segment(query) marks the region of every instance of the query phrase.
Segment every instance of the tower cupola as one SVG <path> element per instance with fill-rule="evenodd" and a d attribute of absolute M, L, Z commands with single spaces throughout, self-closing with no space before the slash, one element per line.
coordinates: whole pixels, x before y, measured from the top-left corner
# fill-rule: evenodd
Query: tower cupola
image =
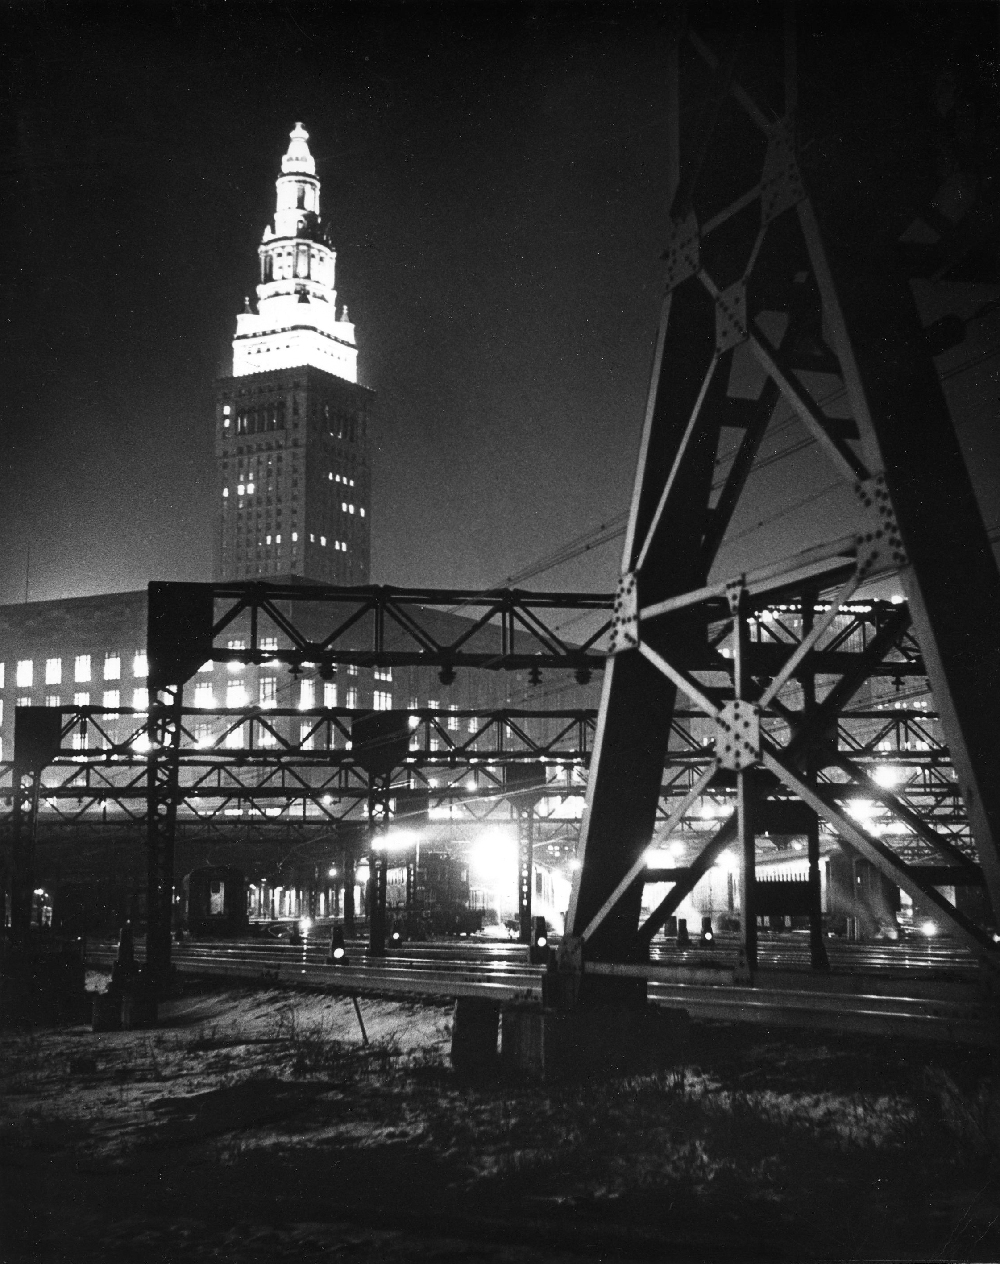
<path fill-rule="evenodd" d="M 241 376 L 270 370 L 311 365 L 353 382 L 357 382 L 357 352 L 353 325 L 347 318 L 346 307 L 338 315 L 335 282 L 336 255 L 320 218 L 320 183 L 304 126 L 295 123 L 276 183 L 276 201 L 273 222 L 265 227 L 259 251 L 260 281 L 257 287 L 258 310 L 239 314 L 233 348 L 233 376 Z"/>

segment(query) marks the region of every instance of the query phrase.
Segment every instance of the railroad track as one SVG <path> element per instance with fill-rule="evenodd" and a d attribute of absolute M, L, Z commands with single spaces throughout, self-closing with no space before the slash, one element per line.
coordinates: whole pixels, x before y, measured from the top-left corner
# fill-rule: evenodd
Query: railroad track
<path fill-rule="evenodd" d="M 587 967 L 595 974 L 646 978 L 651 1002 L 684 1008 L 695 1019 L 749 1023 L 771 1027 L 810 1027 L 894 1037 L 935 1039 L 1000 1048 L 1000 1008 L 983 997 L 968 961 L 963 961 L 961 974 L 952 961 L 954 979 L 927 977 L 927 971 L 905 966 L 905 953 L 895 961 L 895 974 L 873 972 L 868 958 L 857 952 L 851 964 L 868 964 L 867 971 L 834 969 L 826 976 L 792 970 L 787 959 L 777 962 L 779 968 L 762 968 L 754 988 L 733 986 L 731 972 L 718 959 L 695 955 L 694 967 L 685 959 L 693 954 L 664 954 L 647 965 L 625 966 L 595 963 Z M 367 959 L 362 943 L 348 944 L 348 964 L 328 965 L 325 945 L 250 942 L 224 943 L 189 942 L 176 947 L 173 960 L 179 972 L 221 978 L 240 978 L 282 986 L 307 986 L 389 996 L 490 997 L 498 1001 L 541 996 L 542 967 L 529 965 L 522 945 L 480 943 L 409 945 L 395 955 Z M 110 965 L 117 949 L 109 943 L 88 950 L 88 965 Z M 950 966 L 943 956 L 937 967 Z"/>

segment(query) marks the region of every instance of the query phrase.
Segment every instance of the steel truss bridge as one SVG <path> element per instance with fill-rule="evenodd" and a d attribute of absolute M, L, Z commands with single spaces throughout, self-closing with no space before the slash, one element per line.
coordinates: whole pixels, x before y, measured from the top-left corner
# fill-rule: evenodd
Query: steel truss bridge
<path fill-rule="evenodd" d="M 937 713 L 927 710 L 925 670 L 909 629 L 905 606 L 868 601 L 836 614 L 810 657 L 828 682 L 865 677 L 869 707 L 842 708 L 836 714 L 835 737 L 840 765 L 825 769 L 819 781 L 835 803 L 877 813 L 880 833 L 894 852 L 930 882 L 981 885 L 971 834 Z M 371 752 L 355 746 L 356 726 L 372 713 L 345 708 L 207 708 L 182 705 L 177 713 L 175 832 L 184 837 L 231 839 L 237 821 L 243 838 L 266 838 L 283 826 L 305 839 L 368 821 L 372 803 Z M 390 821 L 439 814 L 464 823 L 496 819 L 498 811 L 516 817 L 529 873 L 532 849 L 554 842 L 576 845 L 580 825 L 554 809 L 560 801 L 585 794 L 598 716 L 596 710 L 502 708 L 494 711 L 417 708 L 394 714 L 408 739 L 381 790 Z M 150 716 L 131 708 L 66 706 L 41 712 L 55 738 L 42 773 L 21 788 L 21 833 L 94 840 L 135 831 L 146 823 L 151 765 Z M 700 711 L 676 709 L 672 717 L 653 840 L 676 828 L 695 855 L 733 806 L 735 779 L 715 758 L 711 729 Z M 259 654 L 220 643 L 234 625 L 230 590 L 213 631 L 212 657 L 235 665 L 281 663 L 293 672 L 330 670 L 357 660 L 356 648 L 326 649 L 319 664 L 316 646 Z M 763 661 L 800 652 L 805 639 L 797 611 L 770 604 L 751 623 L 752 645 Z M 758 861 L 787 847 L 790 834 L 805 832 L 801 821 L 788 821 L 788 800 L 775 800 L 767 836 L 757 839 Z M 701 669 L 723 682 L 732 669 L 720 645 L 721 621 Z M 668 871 L 646 866 L 645 882 L 687 882 L 690 867 L 675 863 Z M 964 861 L 942 865 L 934 840 L 942 836 Z M 354 830 L 342 836 L 355 854 L 368 849 L 369 834 Z M 15 766 L 0 767 L 0 790 L 14 791 Z M 446 647 L 435 647 L 420 665 L 450 662 Z M 846 774 L 849 766 L 873 782 L 859 791 Z M 522 915 L 530 919 L 530 890 L 522 883 Z M 337 597 L 359 604 L 357 590 L 344 590 Z M 709 683 L 705 690 L 725 694 L 725 683 Z M 891 773 L 891 795 L 881 782 Z"/>
<path fill-rule="evenodd" d="M 740 933 L 733 980 L 752 986 L 758 977 L 758 854 L 772 835 L 806 839 L 813 969 L 826 965 L 820 916 L 819 837 L 825 829 L 941 920 L 996 981 L 1000 963 L 995 911 L 1000 905 L 1000 642 L 1000 577 L 909 282 L 915 277 L 974 276 L 984 227 L 996 213 L 985 185 L 972 179 L 967 216 L 948 222 L 933 209 L 938 177 L 920 139 L 939 127 L 904 59 L 885 46 L 850 48 L 822 26 L 801 36 L 795 21 L 814 22 L 811 6 L 759 7 L 750 19 L 720 22 L 685 7 L 666 78 L 671 120 L 666 143 L 671 188 L 663 298 L 619 583 L 615 595 L 448 592 L 243 584 L 149 586 L 147 751 L 103 728 L 94 709 L 85 718 L 101 735 L 101 752 L 64 751 L 62 742 L 84 716 L 60 713 L 45 745 L 21 713 L 13 779 L 17 927 L 24 927 L 32 834 L 41 802 L 145 802 L 149 874 L 149 972 L 159 979 L 169 967 L 174 838 L 178 820 L 245 802 L 365 802 L 369 821 L 389 813 L 393 796 L 422 787 L 444 802 L 472 775 L 478 789 L 512 784 L 503 769 L 534 760 L 588 770 L 576 873 L 557 973 L 569 980 L 566 995 L 586 999 L 588 971 L 641 962 L 652 938 L 727 847 L 738 852 Z M 417 728 L 369 745 L 366 759 L 336 745 L 357 722 L 333 711 L 313 713 L 315 745 L 292 742 L 277 712 L 216 713 L 220 739 L 196 750 L 183 688 L 207 659 L 258 664 L 267 658 L 329 679 L 340 664 L 433 667 L 447 685 L 457 669 L 604 672 L 599 716 L 569 719 L 556 738 L 528 738 L 529 720 L 500 714 L 473 740 L 454 741 L 438 716 L 416 714 Z M 775 549 L 749 559 L 740 543 L 776 435 L 792 435 L 779 456 L 808 451 L 804 496 L 771 517 L 795 513 L 799 552 Z M 646 865 L 648 845 L 683 830 L 698 846 L 669 876 Z M 574 610 L 594 620 L 581 645 L 569 644 L 550 620 Z M 661 904 L 640 922 L 644 884 L 670 881 Z M 836 112 L 843 145 L 833 158 L 816 141 Z M 458 636 L 433 616 L 443 609 L 468 616 Z M 891 582 L 906 598 L 897 604 L 865 600 Z M 865 82 L 880 85 L 861 108 L 844 109 Z M 445 785 L 428 787 L 430 769 L 443 769 Z M 931 709 L 912 704 L 930 687 Z M 824 499 L 832 475 L 836 513 Z"/>

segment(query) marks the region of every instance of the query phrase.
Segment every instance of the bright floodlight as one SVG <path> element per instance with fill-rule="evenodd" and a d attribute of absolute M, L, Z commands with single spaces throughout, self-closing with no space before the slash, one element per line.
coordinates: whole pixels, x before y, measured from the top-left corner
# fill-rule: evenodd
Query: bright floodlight
<path fill-rule="evenodd" d="M 415 845 L 418 840 L 418 835 L 414 830 L 400 829 L 393 829 L 382 838 L 372 843 L 373 849 L 386 851 L 403 850 Z"/>
<path fill-rule="evenodd" d="M 932 921 L 926 921 L 921 925 L 921 930 L 924 935 L 928 937 L 933 937 L 937 932 L 937 927 Z"/>
<path fill-rule="evenodd" d="M 485 884 L 495 886 L 508 881 L 516 884 L 517 874 L 517 848 L 514 840 L 508 831 L 499 827 L 493 827 L 486 830 L 477 837 L 470 852 L 470 866 Z"/>
<path fill-rule="evenodd" d="M 331 867 L 328 871 L 328 877 L 335 877 L 337 874 L 337 870 L 335 867 Z"/>
<path fill-rule="evenodd" d="M 878 766 L 874 771 L 873 778 L 877 784 L 885 788 L 892 788 L 903 780 L 905 773 L 903 769 L 892 765 L 883 764 Z"/>

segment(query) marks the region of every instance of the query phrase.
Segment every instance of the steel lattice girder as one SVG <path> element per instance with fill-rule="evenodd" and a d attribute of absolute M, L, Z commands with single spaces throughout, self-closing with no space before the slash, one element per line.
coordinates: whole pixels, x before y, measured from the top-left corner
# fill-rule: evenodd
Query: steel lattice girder
<path fill-rule="evenodd" d="M 192 585 L 160 583 L 150 585 L 150 602 L 158 623 L 172 640 L 172 611 L 192 599 L 212 607 L 211 626 L 205 619 L 204 644 L 185 662 L 179 654 L 159 655 L 157 638 L 150 636 L 149 655 L 151 682 L 162 669 L 164 683 L 184 683 L 203 661 L 313 665 L 323 670 L 341 664 L 454 668 L 475 667 L 502 670 L 569 668 L 584 673 L 603 668 L 605 653 L 597 647 L 607 631 L 611 597 L 605 594 L 533 593 L 516 590 L 407 589 L 378 586 L 281 585 L 262 582 Z M 594 614 L 596 626 L 579 645 L 568 642 L 546 620 L 553 614 L 564 620 L 567 613 Z M 226 644 L 236 630 L 244 632 L 248 648 L 239 651 Z M 434 616 L 462 613 L 462 626 L 444 625 Z M 261 639 L 273 637 L 282 641 L 280 648 L 261 649 Z"/>
<path fill-rule="evenodd" d="M 1000 579 L 896 246 L 900 233 L 922 208 L 924 171 L 916 162 L 905 178 L 886 152 L 900 140 L 890 112 L 913 92 L 881 78 L 878 49 L 867 49 L 857 84 L 879 84 L 873 111 L 847 111 L 859 129 L 845 138 L 843 151 L 871 180 L 847 179 L 831 160 L 802 175 L 796 147 L 803 116 L 812 122 L 849 96 L 851 83 L 821 37 L 802 47 L 791 25 L 763 19 L 744 47 L 723 21 L 707 39 L 686 23 L 668 74 L 674 92 L 670 158 L 673 189 L 667 279 L 623 560 L 582 833 L 583 862 L 575 882 L 566 924 L 593 959 L 628 960 L 651 931 L 638 929 L 642 855 L 650 842 L 678 696 L 700 708 L 715 728 L 711 759 L 735 770 L 742 808 L 717 830 L 685 882 L 679 882 L 651 921 L 657 925 L 739 830 L 752 835 L 753 801 L 761 795 L 795 793 L 853 847 L 913 896 L 937 906 L 952 928 L 985 959 L 998 961 L 992 923 L 974 924 L 946 903 L 922 874 L 843 812 L 816 775 L 833 766 L 858 794 L 872 784 L 830 746 L 830 729 L 880 660 L 872 653 L 868 671 L 850 673 L 808 712 L 794 696 L 797 682 L 821 671 L 815 652 L 822 638 L 768 659 L 748 643 L 748 615 L 766 601 L 814 602 L 824 592 L 846 605 L 861 585 L 897 574 L 908 599 L 908 613 L 950 749 L 992 905 L 1000 908 L 1000 784 L 994 775 L 999 759 L 1000 648 L 993 632 L 1000 609 Z M 715 580 L 712 572 L 780 403 L 804 431 L 799 447 L 815 445 L 857 500 L 852 533 L 820 542 L 799 553 Z M 743 434 L 720 485 L 713 482 L 724 428 Z M 829 411 L 816 375 L 830 376 L 851 407 L 848 418 Z M 729 636 L 734 660 L 708 675 L 703 653 Z M 735 389 L 738 355 L 763 379 L 756 393 Z M 753 875 L 744 872 L 744 933 L 751 950 Z M 948 853 L 952 840 L 930 833 L 922 840 Z M 713 640 L 712 630 L 728 606 L 732 619 Z M 910 74 L 898 56 L 886 75 Z M 798 76 L 798 56 L 809 55 L 808 72 Z"/>
<path fill-rule="evenodd" d="M 222 814 L 236 802 L 292 805 L 302 801 L 324 804 L 325 814 L 339 818 L 344 809 L 326 807 L 325 799 L 359 802 L 368 794 L 367 780 L 354 752 L 334 742 L 348 742 L 354 713 L 348 709 L 207 709 L 181 707 L 177 764 L 178 807 L 204 816 Z M 475 773 L 480 794 L 505 793 L 504 766 L 539 761 L 584 772 L 588 764 L 597 712 L 585 710 L 533 711 L 514 709 L 447 712 L 419 709 L 410 713 L 412 746 L 399 770 L 399 788 L 429 786 L 430 775 L 445 772 L 452 782 L 434 787 L 432 803 L 469 798 L 468 774 Z M 129 708 L 66 706 L 59 709 L 61 731 L 58 754 L 45 768 L 43 808 L 75 820 L 110 802 L 123 808 L 147 797 L 150 758 L 146 717 Z M 836 759 L 847 758 L 869 773 L 888 762 L 899 776 L 896 799 L 917 818 L 917 828 L 947 826 L 950 840 L 970 852 L 966 822 L 936 714 L 920 710 L 852 709 L 838 714 Z M 685 796 L 706 764 L 706 720 L 698 711 L 674 712 L 666 774 L 660 788 L 660 817 L 666 820 L 675 802 Z M 902 818 L 904 845 L 917 857 L 936 854 L 932 843 L 921 844 L 918 832 Z M 870 612 L 851 615 L 834 635 L 841 643 L 848 631 L 855 635 Z M 722 807 L 730 788 L 720 773 L 705 791 Z M 549 794 L 579 794 L 581 784 L 549 783 Z M 828 778 L 832 792 L 850 799 L 853 787 Z M 761 635 L 775 632 L 774 613 L 757 627 Z M 12 774 L 12 765 L 0 766 L 0 791 Z M 212 739 L 206 744 L 198 725 L 212 726 Z M 684 819 L 685 829 L 701 827 L 689 813 Z M 876 643 L 873 623 L 861 641 Z M 793 632 L 784 629 L 787 645 L 798 645 Z M 275 744 L 261 747 L 258 728 Z M 885 798 L 878 788 L 865 793 Z"/>

